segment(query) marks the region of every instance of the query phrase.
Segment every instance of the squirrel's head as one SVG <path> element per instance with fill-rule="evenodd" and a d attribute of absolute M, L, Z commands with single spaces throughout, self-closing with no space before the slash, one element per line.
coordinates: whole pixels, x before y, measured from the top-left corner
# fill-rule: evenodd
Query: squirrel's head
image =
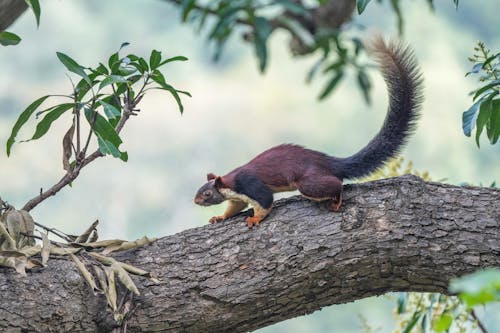
<path fill-rule="evenodd" d="M 195 196 L 194 201 L 197 205 L 206 206 L 214 205 L 221 203 L 226 200 L 224 196 L 220 193 L 219 189 L 225 186 L 224 185 L 220 176 L 215 176 L 212 172 L 207 175 L 207 183 L 200 187 Z"/>

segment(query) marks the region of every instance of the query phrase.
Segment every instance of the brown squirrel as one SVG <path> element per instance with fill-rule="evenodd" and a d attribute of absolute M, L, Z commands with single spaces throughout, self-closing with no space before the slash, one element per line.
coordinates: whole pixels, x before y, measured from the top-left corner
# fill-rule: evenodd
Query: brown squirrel
<path fill-rule="evenodd" d="M 229 201 L 227 209 L 222 216 L 215 216 L 208 220 L 212 223 L 232 217 L 250 204 L 254 209 L 254 216 L 246 218 L 249 229 L 267 216 L 271 209 L 273 201 L 273 193 L 278 192 L 297 190 L 305 197 L 315 201 L 325 201 L 330 210 L 338 211 L 342 203 L 342 194 L 343 180 L 357 178 L 368 175 L 380 167 L 389 159 L 397 154 L 403 147 L 408 137 L 415 129 L 422 100 L 422 77 L 411 48 L 394 43 L 386 44 L 381 37 L 376 37 L 367 47 L 379 65 L 389 91 L 389 107 L 383 126 L 375 137 L 362 149 L 350 157 L 339 158 L 291 144 L 279 145 L 263 152 L 246 164 L 237 168 L 223 176 L 217 176 L 211 173 L 207 175 L 207 182 L 197 192 L 194 201 L 197 205 L 207 206 Z"/>

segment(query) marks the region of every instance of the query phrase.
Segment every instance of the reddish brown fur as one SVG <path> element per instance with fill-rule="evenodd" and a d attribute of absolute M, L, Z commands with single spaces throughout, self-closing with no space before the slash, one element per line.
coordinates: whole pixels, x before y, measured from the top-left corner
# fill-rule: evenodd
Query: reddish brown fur
<path fill-rule="evenodd" d="M 222 177 L 223 184 L 229 188 L 234 188 L 234 183 L 236 175 L 243 171 L 248 171 L 257 175 L 274 192 L 278 192 L 289 191 L 298 189 L 303 195 L 314 200 L 321 201 L 335 198 L 339 201 L 342 189 L 342 180 L 335 176 L 332 167 L 332 160 L 330 156 L 320 152 L 304 148 L 300 146 L 289 144 L 284 144 L 272 148 L 263 152 L 246 164 L 234 170 Z"/>

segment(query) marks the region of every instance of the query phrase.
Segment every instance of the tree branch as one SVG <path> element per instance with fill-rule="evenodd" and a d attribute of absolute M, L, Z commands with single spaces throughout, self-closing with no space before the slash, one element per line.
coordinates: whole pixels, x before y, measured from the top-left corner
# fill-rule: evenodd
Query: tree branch
<path fill-rule="evenodd" d="M 344 205 L 340 213 L 324 211 L 316 203 L 297 197 L 276 202 L 270 215 L 260 226 L 249 230 L 240 214 L 229 221 L 188 230 L 163 238 L 150 246 L 119 254 L 117 259 L 151 271 L 162 281 L 158 284 L 135 278 L 142 295 L 133 300 L 134 311 L 126 323 L 129 332 L 173 331 L 178 332 L 246 332 L 290 318 L 312 312 L 328 305 L 342 303 L 391 291 L 421 291 L 446 293 L 450 279 L 483 268 L 500 266 L 500 189 L 461 187 L 425 182 L 413 176 L 396 178 L 345 186 Z M 11 270 L 3 269 L 0 279 L 3 300 L 0 304 L 0 330 L 8 331 L 16 328 L 46 332 L 77 331 L 110 331 L 114 324 L 104 296 L 94 296 L 72 263 L 67 260 L 52 259 L 48 268 L 31 273 L 24 280 Z"/>
<path fill-rule="evenodd" d="M 6 29 L 17 20 L 20 15 L 28 8 L 28 6 L 25 1 L 13 0 L 4 0 L 0 2 L 0 32 Z"/>
<path fill-rule="evenodd" d="M 22 209 L 28 211 L 28 212 L 35 207 L 40 203 L 49 197 L 54 195 L 77 178 L 81 170 L 87 165 L 96 159 L 100 157 L 105 156 L 98 149 L 90 155 L 85 158 L 72 170 L 64 175 L 59 181 L 46 191 L 42 191 L 41 193 L 30 200 L 24 205 Z M 117 133 L 120 133 L 127 120 L 130 118 L 130 113 L 128 110 L 124 110 L 121 118 L 115 129 Z"/>

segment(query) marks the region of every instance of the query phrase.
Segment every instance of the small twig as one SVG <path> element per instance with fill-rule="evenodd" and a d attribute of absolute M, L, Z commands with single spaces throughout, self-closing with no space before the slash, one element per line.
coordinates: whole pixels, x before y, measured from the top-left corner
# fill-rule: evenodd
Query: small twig
<path fill-rule="evenodd" d="M 470 314 L 472 318 L 476 321 L 480 330 L 484 333 L 488 333 L 487 329 L 485 327 L 481 321 L 480 321 L 475 312 L 472 308 Z"/>
<path fill-rule="evenodd" d="M 20 232 L 20 234 L 26 237 L 35 238 L 33 239 L 43 240 L 43 238 L 39 236 L 27 234 L 27 233 Z M 66 247 L 69 245 L 55 241 L 49 239 L 49 241 L 50 243 L 60 247 Z"/>
<path fill-rule="evenodd" d="M 50 232 L 64 240 L 68 242 L 72 242 L 73 240 L 66 234 L 65 233 L 54 228 L 50 228 L 43 225 L 39 223 L 35 222 L 34 223 L 35 225 L 47 231 L 48 232 Z"/>
<path fill-rule="evenodd" d="M 77 105 L 77 98 L 78 98 L 76 89 L 74 92 L 75 110 L 74 108 L 75 114 L 74 119 L 76 127 L 76 146 L 75 159 L 78 159 L 80 151 L 81 146 L 80 145 L 81 138 L 80 127 L 80 109 Z M 72 144 L 73 146 L 73 141 Z"/>
<path fill-rule="evenodd" d="M 94 153 L 84 158 L 72 171 L 65 174 L 59 181 L 46 191 L 41 193 L 27 202 L 22 209 L 29 212 L 40 203 L 49 197 L 54 195 L 71 182 L 78 177 L 80 170 L 93 161 L 97 158 L 104 156 L 98 148 Z M 124 112 L 123 116 L 120 119 L 115 129 L 117 133 L 121 133 L 120 132 L 129 118 L 131 114 Z M 135 105 L 133 102 L 133 108 Z"/>

